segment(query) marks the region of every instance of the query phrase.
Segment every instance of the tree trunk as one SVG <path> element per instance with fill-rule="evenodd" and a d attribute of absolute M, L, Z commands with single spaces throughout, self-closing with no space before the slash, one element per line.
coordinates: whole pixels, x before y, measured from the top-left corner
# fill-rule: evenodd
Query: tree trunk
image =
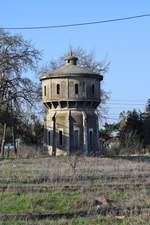
<path fill-rule="evenodd" d="M 17 149 L 15 137 L 15 130 L 13 125 L 12 128 L 12 141 L 14 148 L 15 155 L 17 155 Z"/>
<path fill-rule="evenodd" d="M 2 156 L 4 157 L 5 150 L 4 149 L 5 141 L 6 131 L 6 127 L 7 127 L 6 123 L 4 123 L 3 132 L 2 140 L 1 145 L 1 153 L 0 151 L 1 155 Z"/>

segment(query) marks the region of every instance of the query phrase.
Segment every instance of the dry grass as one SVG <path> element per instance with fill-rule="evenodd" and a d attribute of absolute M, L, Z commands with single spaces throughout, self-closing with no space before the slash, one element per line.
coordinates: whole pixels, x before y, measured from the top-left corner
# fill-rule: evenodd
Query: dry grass
<path fill-rule="evenodd" d="M 96 208 L 99 203 L 101 208 L 118 209 L 124 209 L 122 212 L 122 217 L 124 214 L 124 224 L 125 224 L 129 214 L 131 220 L 135 215 L 134 211 L 136 210 L 137 218 L 142 216 L 146 219 L 150 214 L 150 167 L 149 158 L 132 157 L 128 158 L 105 158 L 85 157 L 71 158 L 67 157 L 49 158 L 37 158 L 19 159 L 9 159 L 0 161 L 0 188 L 6 193 L 18 193 L 21 197 L 24 190 L 28 199 L 28 193 L 32 192 L 33 197 L 35 193 L 43 192 L 42 198 L 40 198 L 40 206 L 43 212 L 46 202 L 44 195 L 44 193 L 54 193 L 58 192 L 64 194 L 61 196 L 69 195 L 66 193 L 74 193 L 78 198 L 67 200 L 70 208 L 70 209 L 66 206 L 67 213 L 71 210 L 79 212 L 81 210 L 86 210 L 89 214 L 94 211 L 97 213 Z M 58 201 L 63 204 L 64 198 L 59 197 Z M 32 205 L 35 200 L 34 197 L 30 200 Z M 125 209 L 130 210 L 130 213 L 125 214 Z M 92 224 L 101 224 L 96 222 Z M 123 223 L 113 223 L 116 224 L 123 224 Z M 23 201 L 27 201 L 25 197 Z M 59 212 L 59 208 L 55 211 Z M 57 209 L 57 204 L 54 208 Z M 107 217 L 107 212 L 106 214 L 105 221 Z M 63 205 L 61 209 L 63 212 Z M 36 203 L 35 205 L 35 211 L 36 209 Z"/>

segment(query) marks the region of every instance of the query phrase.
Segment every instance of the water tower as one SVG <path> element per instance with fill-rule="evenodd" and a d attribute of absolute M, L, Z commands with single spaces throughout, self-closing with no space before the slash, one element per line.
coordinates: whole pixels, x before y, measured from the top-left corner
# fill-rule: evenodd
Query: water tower
<path fill-rule="evenodd" d="M 77 65 L 78 58 L 72 55 L 65 58 L 65 64 L 61 67 L 53 71 L 49 72 L 43 74 L 40 79 L 42 82 L 42 97 L 44 105 L 47 107 L 47 113 L 45 117 L 45 122 L 44 145 L 50 154 L 55 155 L 62 153 L 74 153 L 79 152 L 88 155 L 95 153 L 99 149 L 98 130 L 98 118 L 95 111 L 100 102 L 101 93 L 100 88 L 100 81 L 104 78 L 100 74 L 94 73 L 88 69 L 82 68 Z"/>

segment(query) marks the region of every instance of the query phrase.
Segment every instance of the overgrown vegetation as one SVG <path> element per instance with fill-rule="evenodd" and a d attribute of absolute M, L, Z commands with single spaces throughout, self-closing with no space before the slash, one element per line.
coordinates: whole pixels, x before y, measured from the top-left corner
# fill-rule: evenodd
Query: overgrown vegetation
<path fill-rule="evenodd" d="M 136 111 L 135 108 L 133 111 L 123 112 L 120 113 L 120 118 L 119 122 L 111 124 L 106 123 L 104 128 L 100 130 L 100 135 L 101 139 L 105 144 L 106 150 L 110 150 L 110 154 L 139 154 L 149 153 L 150 151 L 150 103 L 150 99 L 149 99 L 146 106 L 145 112 Z M 113 131 L 117 134 L 113 137 Z"/>
<path fill-rule="evenodd" d="M 74 224 L 91 224 L 95 225 L 104 224 L 142 224 L 149 225 L 148 218 L 150 215 L 150 181 L 149 176 L 150 163 L 149 165 L 150 157 L 131 157 L 127 159 L 123 158 L 114 159 L 106 158 L 78 157 L 76 167 L 74 172 L 70 163 L 70 158 L 68 157 L 50 158 L 37 158 L 6 160 L 0 161 L 0 200 L 1 204 L 0 211 L 1 224 L 9 224 L 10 222 L 15 225 L 22 224 L 63 224 L 69 225 Z"/>

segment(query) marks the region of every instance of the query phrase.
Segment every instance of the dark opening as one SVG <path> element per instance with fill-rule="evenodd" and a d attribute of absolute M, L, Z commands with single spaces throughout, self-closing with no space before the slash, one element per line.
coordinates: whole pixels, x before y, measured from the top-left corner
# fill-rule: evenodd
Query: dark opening
<path fill-rule="evenodd" d="M 93 145 L 93 131 L 90 130 L 89 133 L 89 145 L 91 149 Z"/>
<path fill-rule="evenodd" d="M 60 84 L 57 84 L 57 94 L 60 94 Z"/>
<path fill-rule="evenodd" d="M 48 131 L 48 145 L 51 145 L 51 131 Z"/>
<path fill-rule="evenodd" d="M 46 96 L 46 86 L 44 86 L 44 96 Z"/>
<path fill-rule="evenodd" d="M 95 87 L 93 83 L 92 88 L 92 96 L 94 96 L 95 92 Z"/>
<path fill-rule="evenodd" d="M 69 104 L 69 108 L 75 108 L 76 102 L 72 101 L 70 101 Z"/>
<path fill-rule="evenodd" d="M 83 92 L 85 92 L 85 82 L 83 82 Z"/>
<path fill-rule="evenodd" d="M 67 102 L 63 101 L 65 102 L 60 102 L 61 107 L 63 108 L 67 107 Z"/>
<path fill-rule="evenodd" d="M 79 147 L 79 131 L 78 130 L 74 130 L 74 149 L 78 149 Z"/>
<path fill-rule="evenodd" d="M 75 84 L 75 94 L 78 94 L 78 84 Z"/>
<path fill-rule="evenodd" d="M 62 131 L 60 129 L 59 134 L 59 145 L 62 145 Z"/>

